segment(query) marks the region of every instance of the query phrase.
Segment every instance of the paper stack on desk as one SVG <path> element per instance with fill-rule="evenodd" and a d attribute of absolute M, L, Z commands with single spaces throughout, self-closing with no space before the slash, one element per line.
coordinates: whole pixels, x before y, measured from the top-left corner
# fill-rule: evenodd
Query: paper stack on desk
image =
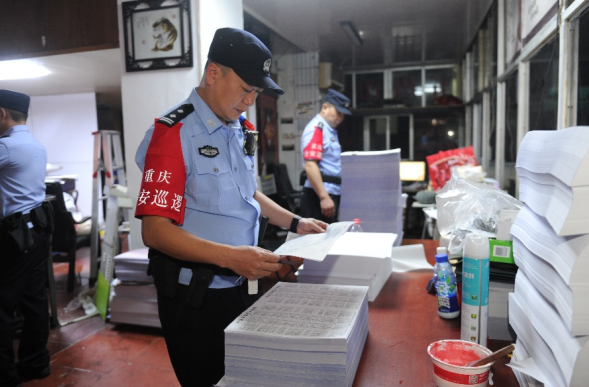
<path fill-rule="evenodd" d="M 577 127 L 554 131 L 534 131 L 526 134 L 518 152 L 516 167 L 520 182 L 520 199 L 526 204 L 519 213 L 511 229 L 514 259 L 519 269 L 516 278 L 514 292 L 509 295 L 509 322 L 518 337 L 518 343 L 524 348 L 517 354 L 518 361 L 512 367 L 518 380 L 531 386 L 536 383 L 526 383 L 534 379 L 552 386 L 585 386 L 589 377 L 589 156 L 589 127 Z"/>
<path fill-rule="evenodd" d="M 342 171 L 341 200 L 340 204 L 339 217 L 340 221 L 351 221 L 356 218 L 360 218 L 363 231 L 368 232 L 395 233 L 399 236 L 394 244 L 401 245 L 403 230 L 403 210 L 405 203 L 405 199 L 402 195 L 402 190 L 400 176 L 400 149 L 393 150 L 362 152 L 345 152 L 341 153 Z"/>
<path fill-rule="evenodd" d="M 527 205 L 520 212 L 511 230 L 514 240 L 514 259 L 520 271 L 523 271 L 534 286 L 552 305 L 556 309 L 568 330 L 574 335 L 589 335 L 589 234 L 564 237 L 557 236 L 548 223 L 546 219 L 534 213 Z"/>
<path fill-rule="evenodd" d="M 575 127 L 553 131 L 532 131 L 527 133 L 519 148 L 516 166 L 517 172 L 520 179 L 520 200 L 525 203 L 537 214 L 545 217 L 558 236 L 585 234 L 589 233 L 589 127 Z"/>
<path fill-rule="evenodd" d="M 397 236 L 391 233 L 371 233 L 367 232 L 357 233 L 348 232 L 336 240 L 323 261 L 315 261 L 307 259 L 297 272 L 298 282 L 303 283 L 350 285 L 369 286 L 368 300 L 373 302 L 391 274 L 392 268 L 392 249 Z"/>
<path fill-rule="evenodd" d="M 241 386 L 273 387 L 281 385 L 311 387 L 330 386 L 351 386 L 358 366 L 368 332 L 368 291 L 367 287 L 284 283 L 279 282 L 225 329 L 225 376 L 217 385 L 222 386 Z"/>
<path fill-rule="evenodd" d="M 161 327 L 158 311 L 157 298 L 157 294 L 152 277 L 146 274 L 149 261 L 148 256 L 148 248 L 129 251 L 121 254 L 114 257 L 114 269 L 116 280 L 112 283 L 116 286 L 112 287 L 113 295 L 110 305 L 110 321 L 114 323 L 122 323 L 145 326 L 157 327 Z"/>

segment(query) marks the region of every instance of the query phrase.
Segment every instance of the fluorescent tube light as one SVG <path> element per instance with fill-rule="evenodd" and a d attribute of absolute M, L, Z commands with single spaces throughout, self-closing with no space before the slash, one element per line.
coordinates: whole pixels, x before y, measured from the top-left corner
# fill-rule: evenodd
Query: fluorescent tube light
<path fill-rule="evenodd" d="M 0 80 L 11 80 L 33 78 L 44 76 L 50 74 L 51 72 L 43 66 L 29 59 L 24 59 L 20 60 L 0 61 Z"/>
<path fill-rule="evenodd" d="M 351 21 L 342 21 L 341 20 L 340 25 L 346 34 L 349 38 L 355 45 L 360 46 L 364 43 L 361 37 L 355 28 Z"/>

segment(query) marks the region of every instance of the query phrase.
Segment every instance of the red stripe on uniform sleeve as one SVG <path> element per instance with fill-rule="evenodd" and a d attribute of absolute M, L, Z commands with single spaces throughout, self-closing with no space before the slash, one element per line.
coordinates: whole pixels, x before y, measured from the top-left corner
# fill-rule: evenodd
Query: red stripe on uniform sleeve
<path fill-rule="evenodd" d="M 311 140 L 304 149 L 303 156 L 304 160 L 312 160 L 321 161 L 322 157 L 323 149 L 323 130 L 315 125 L 315 129 Z"/>
<path fill-rule="evenodd" d="M 171 128 L 156 121 L 154 131 L 146 153 L 145 163 L 139 195 L 136 208 L 135 217 L 140 218 L 145 215 L 161 216 L 172 219 L 174 223 L 181 225 L 184 219 L 185 203 L 184 193 L 186 178 L 186 173 L 180 138 L 180 130 L 183 123 L 177 123 Z"/>

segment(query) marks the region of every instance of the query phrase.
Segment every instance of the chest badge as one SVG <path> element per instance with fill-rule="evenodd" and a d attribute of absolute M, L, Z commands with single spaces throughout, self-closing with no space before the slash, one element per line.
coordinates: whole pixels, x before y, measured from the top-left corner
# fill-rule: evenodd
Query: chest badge
<path fill-rule="evenodd" d="M 217 156 L 219 153 L 219 152 L 218 148 L 211 147 L 210 145 L 206 145 L 206 146 L 199 148 L 198 147 L 199 153 L 199 154 L 209 158 L 213 158 Z"/>
<path fill-rule="evenodd" d="M 331 141 L 334 142 L 336 141 L 335 137 L 331 137 Z"/>

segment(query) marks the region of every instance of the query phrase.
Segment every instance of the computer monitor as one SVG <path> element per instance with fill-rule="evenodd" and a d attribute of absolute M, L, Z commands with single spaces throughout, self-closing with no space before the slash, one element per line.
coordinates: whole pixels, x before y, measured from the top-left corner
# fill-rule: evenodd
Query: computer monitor
<path fill-rule="evenodd" d="M 426 161 L 400 161 L 400 181 L 424 181 L 426 178 Z"/>

